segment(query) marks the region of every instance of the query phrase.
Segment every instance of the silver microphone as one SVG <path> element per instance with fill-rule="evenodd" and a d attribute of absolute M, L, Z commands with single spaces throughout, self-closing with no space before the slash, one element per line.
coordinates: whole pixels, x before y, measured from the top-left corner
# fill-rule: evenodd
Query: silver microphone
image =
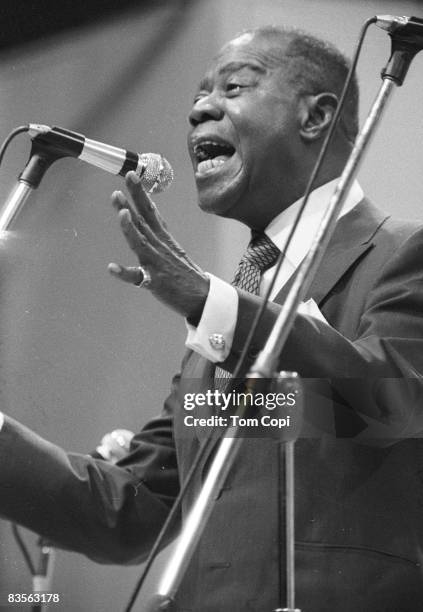
<path fill-rule="evenodd" d="M 144 189 L 150 193 L 162 192 L 169 186 L 173 179 L 173 169 L 167 160 L 160 154 L 150 153 L 139 154 L 110 145 L 89 139 L 82 135 L 59 127 L 52 127 L 40 124 L 29 124 L 29 133 L 33 141 L 59 152 L 65 156 L 75 157 L 111 173 L 123 176 L 132 169 L 139 176 Z"/>

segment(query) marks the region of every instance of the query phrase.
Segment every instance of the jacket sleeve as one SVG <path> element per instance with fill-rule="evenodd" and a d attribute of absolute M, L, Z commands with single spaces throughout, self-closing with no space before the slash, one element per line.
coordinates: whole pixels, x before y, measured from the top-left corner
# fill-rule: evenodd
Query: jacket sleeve
<path fill-rule="evenodd" d="M 279 361 L 279 369 L 296 371 L 304 378 L 320 381 L 318 395 L 324 395 L 330 401 L 338 423 L 352 419 L 355 423 L 345 435 L 360 438 L 395 439 L 419 435 L 423 430 L 423 232 L 418 230 L 402 244 L 375 277 L 372 289 L 367 296 L 355 338 L 348 338 L 332 327 L 312 317 L 298 314 Z M 239 290 L 239 307 L 237 324 L 231 354 L 224 365 L 232 371 L 242 349 L 242 342 L 251 326 L 261 301 L 258 297 Z M 270 303 L 254 336 L 249 354 L 249 366 L 264 344 L 281 309 L 278 304 Z"/>
<path fill-rule="evenodd" d="M 60 546 L 83 553 L 97 561 L 107 563 L 123 563 L 138 562 L 147 554 L 166 517 L 179 489 L 178 474 L 172 427 L 173 413 L 177 406 L 178 375 L 173 380 L 172 392 L 165 403 L 162 414 L 151 421 L 132 441 L 130 454 L 116 465 L 85 455 L 67 453 L 59 447 L 48 442 L 13 419 L 6 417 L 0 436 L 0 514 L 41 534 Z"/>

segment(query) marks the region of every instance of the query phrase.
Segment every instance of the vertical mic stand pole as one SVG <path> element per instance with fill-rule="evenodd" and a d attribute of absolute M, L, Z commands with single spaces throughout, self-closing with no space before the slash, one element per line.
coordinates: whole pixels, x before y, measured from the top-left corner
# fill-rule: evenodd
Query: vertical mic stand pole
<path fill-rule="evenodd" d="M 55 550 L 48 541 L 41 537 L 38 539 L 39 554 L 40 552 L 39 563 L 36 572 L 33 576 L 33 593 L 40 593 L 40 602 L 36 604 L 32 607 L 32 612 L 45 612 L 48 608 L 48 601 L 43 601 L 43 594 L 46 599 L 51 595 L 51 585 L 52 581 L 55 557 Z"/>
<path fill-rule="evenodd" d="M 301 612 L 295 606 L 295 479 L 294 456 L 295 440 L 289 440 L 285 446 L 285 464 L 286 494 L 286 523 L 285 527 L 286 535 L 286 600 L 287 608 L 281 609 L 285 612 Z"/>
<path fill-rule="evenodd" d="M 254 394 L 277 370 L 279 357 L 293 324 L 300 303 L 304 297 L 321 260 L 335 227 L 338 215 L 358 170 L 359 165 L 366 151 L 394 88 L 402 84 L 410 64 L 416 53 L 423 48 L 423 36 L 391 33 L 392 45 L 392 53 L 387 65 L 382 72 L 383 82 L 364 125 L 357 138 L 355 144 L 308 253 L 301 266 L 265 346 L 258 356 L 246 379 L 246 391 Z M 212 510 L 215 496 L 222 486 L 238 452 L 241 441 L 237 427 L 229 427 L 217 447 L 215 456 L 203 486 L 186 520 L 181 535 L 162 576 L 158 591 L 149 602 L 148 612 L 172 611 L 175 604 L 175 596 L 199 539 Z M 287 608 L 279 608 L 273 612 L 299 612 L 295 607 L 294 574 L 294 533 L 290 537 L 290 559 L 288 563 L 289 576 L 287 581 L 289 594 Z M 293 446 L 288 453 L 288 464 L 293 496 Z M 288 516 L 289 524 L 293 519 L 293 511 Z"/>
<path fill-rule="evenodd" d="M 279 607 L 273 612 L 301 612 L 295 605 L 295 468 L 294 459 L 295 444 L 301 429 L 303 417 L 303 390 L 300 378 L 296 372 L 281 372 L 276 379 L 276 392 L 293 393 L 296 399 L 295 404 L 295 412 L 293 421 L 289 428 L 289 433 L 284 436 L 286 442 L 280 446 L 283 454 L 282 471 L 284 477 L 283 490 L 285 497 L 285 512 L 283 524 L 285 533 L 285 577 L 279 576 L 283 586 L 280 590 L 280 597 L 282 601 L 284 594 L 286 599 L 286 607 Z M 281 602 L 281 606 L 285 605 Z"/>
<path fill-rule="evenodd" d="M 23 207 L 33 189 L 33 188 L 30 184 L 23 180 L 19 179 L 13 190 L 11 192 L 5 202 L 0 211 L 0 232 L 7 231 Z"/>

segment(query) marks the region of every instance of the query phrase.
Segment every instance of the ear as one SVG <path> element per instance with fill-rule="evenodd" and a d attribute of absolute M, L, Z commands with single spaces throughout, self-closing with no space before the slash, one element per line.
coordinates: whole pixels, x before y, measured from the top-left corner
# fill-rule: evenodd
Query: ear
<path fill-rule="evenodd" d="M 322 137 L 329 127 L 336 110 L 338 103 L 338 99 L 336 95 L 332 93 L 319 93 L 321 94 L 303 96 L 300 105 L 300 135 L 302 139 L 308 142 L 312 142 L 318 140 Z"/>

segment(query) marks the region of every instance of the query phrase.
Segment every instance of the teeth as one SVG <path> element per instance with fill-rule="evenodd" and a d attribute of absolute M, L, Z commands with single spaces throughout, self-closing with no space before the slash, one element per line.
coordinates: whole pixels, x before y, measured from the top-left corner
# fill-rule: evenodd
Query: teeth
<path fill-rule="evenodd" d="M 215 158 L 224 157 L 229 158 L 233 154 L 234 150 L 232 146 L 228 144 L 226 145 L 216 141 L 209 140 L 207 141 L 203 141 L 195 145 L 193 151 L 198 163 L 206 160 Z"/>
<path fill-rule="evenodd" d="M 219 167 L 224 164 L 227 160 L 228 158 L 227 157 L 219 156 L 219 157 L 202 161 L 198 164 L 197 168 L 197 172 L 201 174 L 213 169 Z"/>

